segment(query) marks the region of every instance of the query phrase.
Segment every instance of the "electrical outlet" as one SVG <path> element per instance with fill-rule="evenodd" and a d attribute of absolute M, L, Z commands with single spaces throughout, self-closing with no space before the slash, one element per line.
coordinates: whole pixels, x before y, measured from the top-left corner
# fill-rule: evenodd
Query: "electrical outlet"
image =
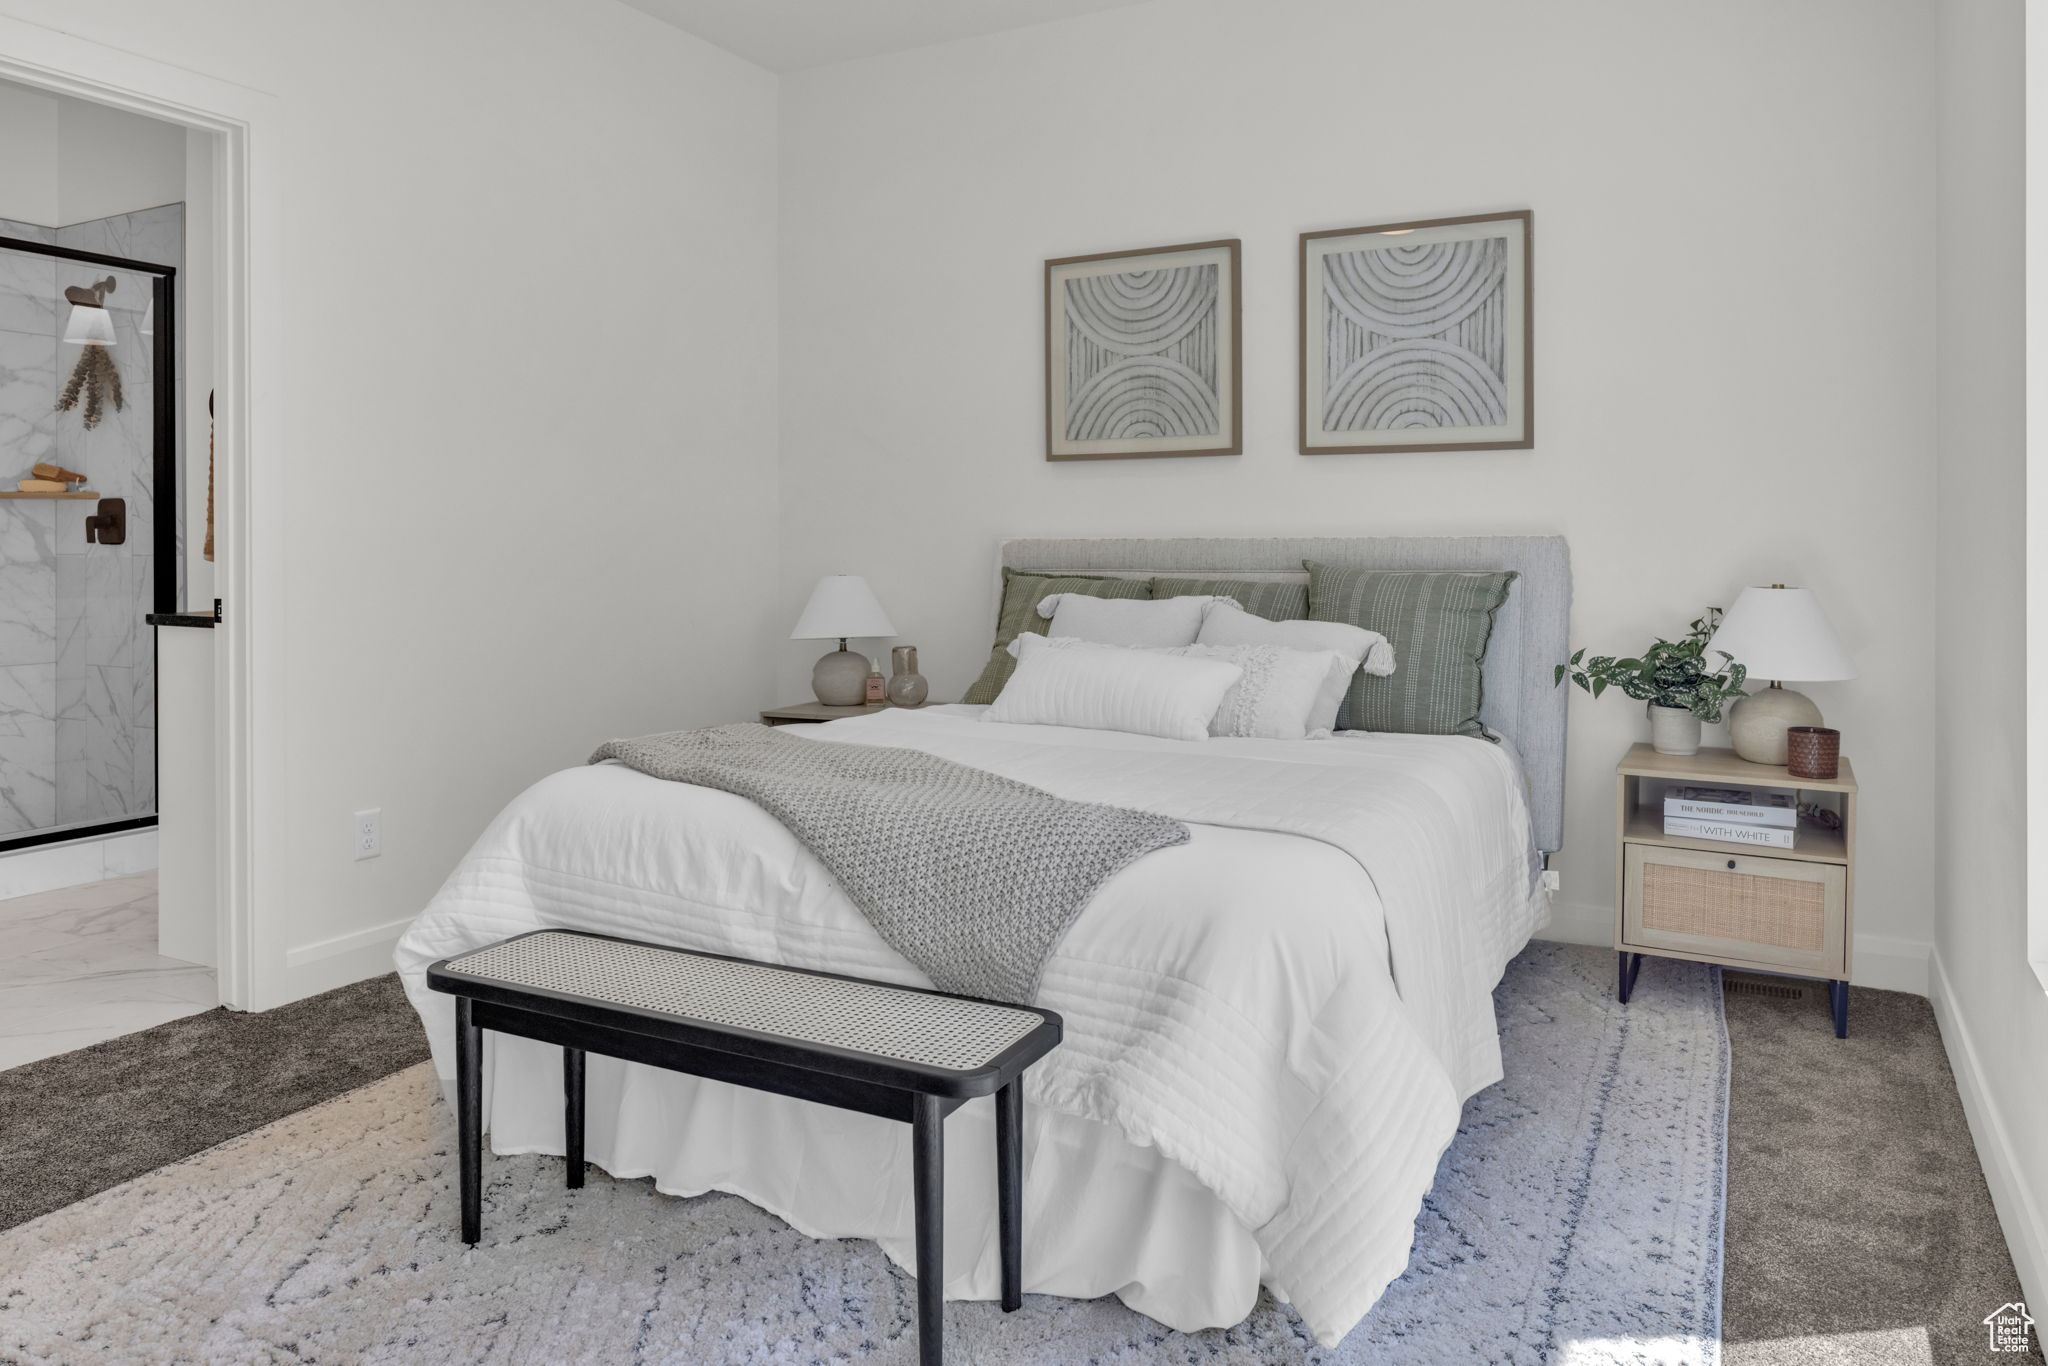
<path fill-rule="evenodd" d="M 1559 870 L 1551 869 L 1545 869 L 1542 875 L 1543 884 L 1546 890 L 1554 893 L 1561 891 L 1561 874 Z"/>
<path fill-rule="evenodd" d="M 381 808 L 374 808 L 356 812 L 353 819 L 353 844 L 354 858 L 359 861 L 377 857 L 381 854 Z"/>

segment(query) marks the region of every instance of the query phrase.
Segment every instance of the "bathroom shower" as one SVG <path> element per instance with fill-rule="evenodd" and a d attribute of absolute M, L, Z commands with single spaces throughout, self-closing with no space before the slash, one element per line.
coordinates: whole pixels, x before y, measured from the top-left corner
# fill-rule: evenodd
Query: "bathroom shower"
<path fill-rule="evenodd" d="M 156 640 L 148 614 L 176 610 L 181 542 L 176 487 L 181 379 L 176 358 L 177 265 L 183 258 L 183 205 L 172 205 L 59 228 L 0 220 L 0 850 L 152 825 L 156 816 Z"/>

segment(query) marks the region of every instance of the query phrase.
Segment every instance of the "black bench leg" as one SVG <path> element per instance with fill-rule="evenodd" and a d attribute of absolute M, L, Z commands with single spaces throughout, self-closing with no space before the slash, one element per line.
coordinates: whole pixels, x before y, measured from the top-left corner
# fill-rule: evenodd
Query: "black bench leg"
<path fill-rule="evenodd" d="M 995 1097 L 999 1229 L 1002 1289 L 1001 1306 L 1006 1313 L 1021 1308 L 1022 1206 L 1022 1122 L 1023 1100 L 1020 1077 L 999 1089 Z"/>
<path fill-rule="evenodd" d="M 472 1002 L 467 998 L 457 998 L 456 1048 L 458 1077 L 458 1154 L 462 1242 L 473 1245 L 480 1241 L 481 1207 L 480 1195 L 481 1175 L 481 1029 L 472 1022 Z"/>
<path fill-rule="evenodd" d="M 565 1103 L 565 1154 L 567 1166 L 567 1186 L 571 1189 L 583 1188 L 585 1181 L 584 1135 L 585 1119 L 585 1053 L 583 1049 L 564 1047 L 563 1056 Z"/>
<path fill-rule="evenodd" d="M 943 1366 L 943 1193 L 944 1111 L 937 1096 L 919 1095 L 914 1097 L 913 1142 L 916 1265 L 918 1301 L 919 1359 L 922 1366 Z"/>

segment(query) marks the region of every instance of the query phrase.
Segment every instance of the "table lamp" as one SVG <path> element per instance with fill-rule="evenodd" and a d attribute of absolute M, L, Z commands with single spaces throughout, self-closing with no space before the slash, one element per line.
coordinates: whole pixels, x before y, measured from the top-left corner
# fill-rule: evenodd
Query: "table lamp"
<path fill-rule="evenodd" d="M 820 703 L 833 706 L 851 706 L 863 703 L 870 660 L 847 649 L 848 637 L 893 637 L 897 632 L 861 575 L 828 575 L 819 580 L 790 638 L 795 639 L 838 639 L 838 649 L 821 657 L 813 669 L 813 690 Z"/>
<path fill-rule="evenodd" d="M 1802 693 L 1781 687 L 1780 681 L 1843 681 L 1858 675 L 1811 589 L 1775 585 L 1745 587 L 1726 613 L 1708 646 L 1709 659 L 1722 650 L 1745 667 L 1751 680 L 1770 679 L 1770 685 L 1733 704 L 1728 720 L 1731 741 L 1738 756 L 1753 763 L 1783 766 L 1788 760 L 1787 731 L 1792 726 L 1820 726 L 1823 718 L 1817 706 Z"/>

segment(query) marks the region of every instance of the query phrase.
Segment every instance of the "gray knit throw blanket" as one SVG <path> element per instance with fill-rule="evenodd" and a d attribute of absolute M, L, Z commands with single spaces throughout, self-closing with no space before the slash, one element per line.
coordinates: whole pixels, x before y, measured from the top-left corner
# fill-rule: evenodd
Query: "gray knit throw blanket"
<path fill-rule="evenodd" d="M 1020 1004 L 1034 1000 L 1047 956 L 1104 881 L 1145 853 L 1188 841 L 1187 827 L 1165 816 L 1063 799 L 1025 784 L 915 750 L 802 739 L 752 723 L 607 741 L 589 762 L 612 759 L 656 778 L 713 788 L 748 798 L 779 820 L 824 864 L 884 939 L 944 991 Z"/>

